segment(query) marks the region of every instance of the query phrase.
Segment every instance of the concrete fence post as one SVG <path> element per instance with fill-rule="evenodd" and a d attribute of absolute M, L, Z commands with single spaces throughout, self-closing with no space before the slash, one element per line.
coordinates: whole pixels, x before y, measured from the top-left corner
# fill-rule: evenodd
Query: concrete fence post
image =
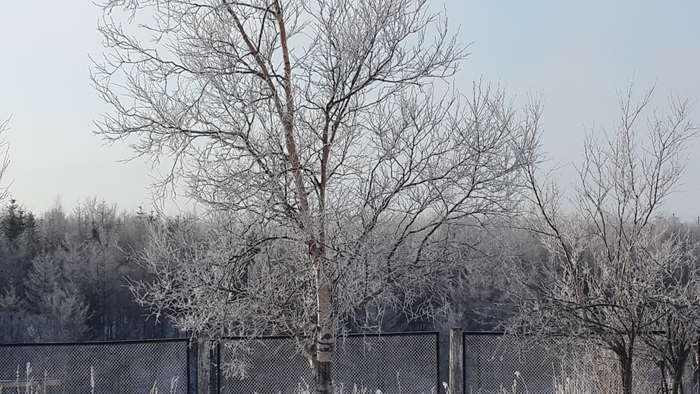
<path fill-rule="evenodd" d="M 449 332 L 449 394 L 464 394 L 464 355 L 463 332 L 461 328 L 451 328 Z"/>
<path fill-rule="evenodd" d="M 210 394 L 211 361 L 211 344 L 209 339 L 205 337 L 197 339 L 197 394 Z"/>

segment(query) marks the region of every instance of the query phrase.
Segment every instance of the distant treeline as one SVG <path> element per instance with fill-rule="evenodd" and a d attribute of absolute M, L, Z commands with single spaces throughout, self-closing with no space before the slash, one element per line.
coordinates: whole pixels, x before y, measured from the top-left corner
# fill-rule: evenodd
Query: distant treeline
<path fill-rule="evenodd" d="M 180 332 L 163 316 L 158 322 L 142 307 L 135 303 L 128 281 L 148 281 L 152 276 L 137 262 L 148 238 L 148 226 L 155 221 L 166 221 L 169 226 L 177 226 L 182 220 L 197 220 L 192 217 L 164 218 L 141 212 L 132 213 L 120 212 L 116 206 L 93 198 L 85 201 L 68 213 L 57 205 L 38 217 L 11 199 L 0 211 L 0 343 L 63 341 L 109 340 L 172 337 L 187 335 Z M 508 279 L 498 263 L 488 260 L 465 262 L 464 279 L 449 305 L 434 305 L 439 309 L 444 306 L 444 315 L 438 316 L 438 324 L 431 318 L 409 319 L 402 311 L 387 312 L 379 325 L 384 332 L 431 330 L 449 326 L 457 326 L 473 330 L 489 330 L 508 317 L 510 309 L 504 297 Z M 542 258 L 540 248 L 530 245 L 521 251 L 534 260 Z M 351 325 L 346 328 L 354 331 L 363 329 Z M 443 302 L 436 300 L 421 300 L 417 302 Z M 491 245 L 492 250 L 501 246 Z"/>
<path fill-rule="evenodd" d="M 105 340 L 178 336 L 177 332 L 165 319 L 157 322 L 152 318 L 147 319 L 148 312 L 134 302 L 126 280 L 149 280 L 148 273 L 138 265 L 135 257 L 143 248 L 146 237 L 148 221 L 155 219 L 150 215 L 142 213 L 118 213 L 116 206 L 91 198 L 67 213 L 58 205 L 39 217 L 26 210 L 13 199 L 0 212 L 0 342 L 27 342 Z"/>

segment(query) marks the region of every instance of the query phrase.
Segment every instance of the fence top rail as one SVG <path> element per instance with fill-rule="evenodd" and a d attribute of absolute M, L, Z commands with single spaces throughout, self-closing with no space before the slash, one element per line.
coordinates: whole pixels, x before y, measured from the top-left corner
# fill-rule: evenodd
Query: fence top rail
<path fill-rule="evenodd" d="M 29 342 L 19 343 L 0 343 L 0 348 L 5 347 L 24 347 L 47 346 L 59 346 L 102 345 L 121 345 L 138 344 L 161 343 L 167 343 L 180 342 L 189 343 L 189 338 L 164 338 L 160 339 L 148 339 L 126 340 L 96 341 L 78 341 L 56 342 L 39 342 L 33 343 Z"/>
<path fill-rule="evenodd" d="M 506 335 L 506 332 L 502 331 L 462 331 L 463 335 L 468 336 L 477 336 L 481 335 L 486 336 L 502 336 Z"/>
<path fill-rule="evenodd" d="M 437 336 L 441 333 L 438 331 L 408 331 L 406 332 L 395 332 L 373 333 L 349 333 L 346 335 L 340 335 L 339 338 L 346 337 L 382 337 L 405 336 L 428 336 L 432 335 Z M 248 337 L 242 336 L 227 336 L 220 339 L 222 340 L 255 340 L 278 339 L 292 339 L 294 336 L 284 335 L 271 335 L 269 336 Z"/>
<path fill-rule="evenodd" d="M 539 335 L 535 333 L 511 333 L 503 331 L 462 331 L 463 336 L 499 336 L 522 337 L 536 337 Z M 576 337 L 572 335 L 560 334 L 553 335 L 548 335 L 545 337 L 554 338 L 571 338 Z M 664 331 L 653 331 L 648 334 L 659 335 L 665 334 Z"/>
<path fill-rule="evenodd" d="M 498 336 L 521 337 L 536 337 L 539 335 L 532 333 L 511 333 L 503 331 L 463 331 L 463 336 Z M 565 338 L 569 338 L 573 336 L 562 334 L 557 335 L 548 335 L 547 337 L 551 338 L 558 337 Z"/>

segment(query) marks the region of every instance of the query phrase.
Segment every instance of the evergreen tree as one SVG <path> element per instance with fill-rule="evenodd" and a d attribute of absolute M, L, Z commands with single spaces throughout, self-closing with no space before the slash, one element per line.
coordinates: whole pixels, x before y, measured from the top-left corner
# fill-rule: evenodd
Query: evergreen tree
<path fill-rule="evenodd" d="M 35 332 L 35 339 L 42 340 L 73 340 L 82 339 L 88 330 L 87 321 L 89 317 L 89 308 L 78 288 L 70 279 L 65 276 L 61 259 L 48 254 L 43 254 L 35 258 L 32 263 L 32 269 L 28 276 L 27 298 L 30 310 L 40 317 L 40 324 L 34 328 Z"/>

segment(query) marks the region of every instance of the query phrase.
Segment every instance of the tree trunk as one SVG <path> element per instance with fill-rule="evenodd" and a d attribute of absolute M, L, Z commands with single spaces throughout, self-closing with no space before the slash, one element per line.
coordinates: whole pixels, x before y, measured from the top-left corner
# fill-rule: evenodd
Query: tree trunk
<path fill-rule="evenodd" d="M 666 367 L 664 361 L 660 361 L 656 363 L 659 368 L 661 373 L 662 389 L 661 393 L 666 394 L 670 394 L 670 392 L 668 386 L 668 381 L 666 373 Z"/>
<path fill-rule="evenodd" d="M 683 380 L 685 373 L 685 369 L 688 358 L 692 350 L 692 345 L 688 343 L 688 346 L 683 347 L 682 350 L 678 351 L 677 356 L 674 360 L 671 366 L 672 380 L 672 394 L 684 394 Z"/>
<path fill-rule="evenodd" d="M 683 394 L 684 390 L 683 387 L 684 365 L 681 365 L 673 371 L 672 392 L 674 394 Z"/>
<path fill-rule="evenodd" d="M 633 394 L 632 382 L 633 378 L 633 372 L 632 357 L 631 352 L 629 354 L 621 355 L 617 356 L 620 358 L 620 363 L 621 371 L 620 369 L 621 376 L 622 390 L 624 394 Z"/>
<path fill-rule="evenodd" d="M 315 364 L 315 386 L 317 394 L 333 394 L 332 367 L 332 361 L 322 361 L 318 360 Z"/>
<path fill-rule="evenodd" d="M 332 374 L 333 360 L 335 349 L 335 331 L 333 326 L 331 297 L 332 293 L 331 285 L 322 273 L 319 267 L 317 282 L 317 292 L 318 320 L 319 328 L 316 340 L 316 358 L 314 367 L 316 392 L 318 394 L 333 394 L 333 378 Z"/>

